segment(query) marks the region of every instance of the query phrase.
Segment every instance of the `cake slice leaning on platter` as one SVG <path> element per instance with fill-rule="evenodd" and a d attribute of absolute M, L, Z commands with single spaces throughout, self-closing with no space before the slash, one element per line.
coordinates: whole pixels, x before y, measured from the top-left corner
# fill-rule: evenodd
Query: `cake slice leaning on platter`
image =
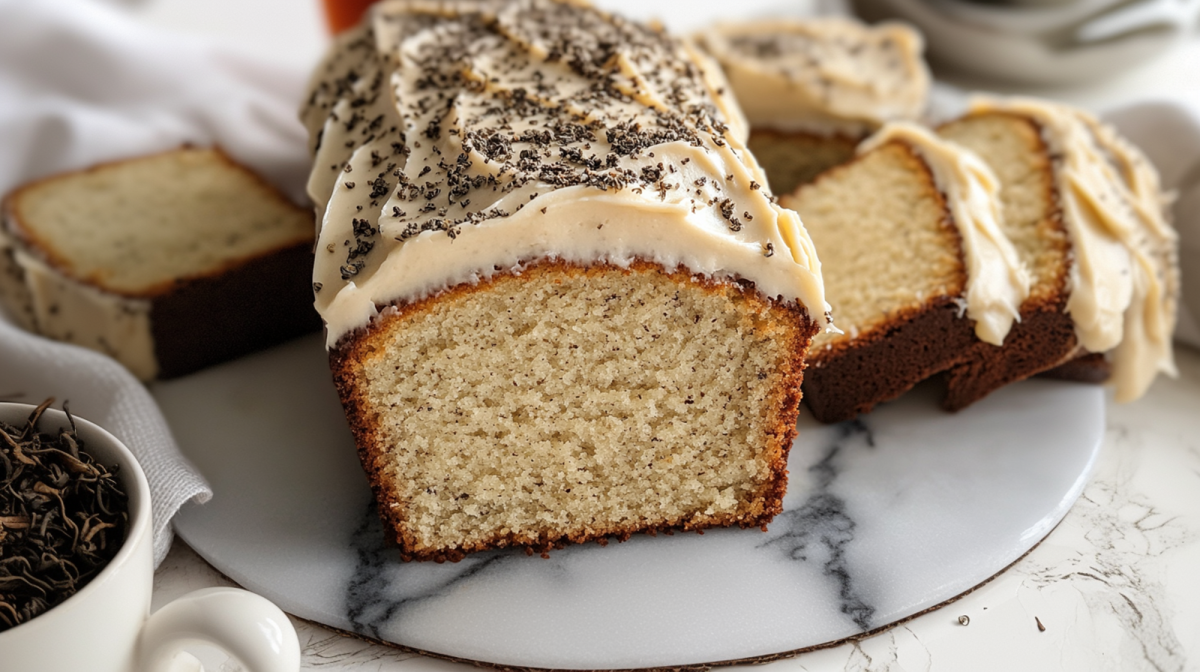
<path fill-rule="evenodd" d="M 979 157 L 915 124 L 897 122 L 888 125 L 859 146 L 857 159 L 830 170 L 780 200 L 784 206 L 796 209 L 806 224 L 823 261 L 823 274 L 829 299 L 843 333 L 819 333 L 809 354 L 810 367 L 804 382 L 804 401 L 820 422 L 847 420 L 907 391 L 921 381 L 964 365 L 980 347 L 1000 350 L 1029 291 L 1029 279 L 1014 247 L 1001 231 L 997 179 Z"/>
<path fill-rule="evenodd" d="M 314 275 L 316 305 L 326 323 L 332 372 L 382 517 L 405 559 L 457 560 L 469 552 L 515 545 L 537 550 L 645 531 L 764 525 L 781 509 L 807 345 L 828 322 L 819 262 L 797 215 L 774 204 L 760 169 L 745 148 L 746 126 L 717 69 L 687 45 L 658 31 L 576 4 L 526 0 L 514 2 L 391 2 L 378 5 L 361 26 L 338 40 L 315 75 L 303 117 L 311 133 L 315 164 L 309 186 L 321 222 Z"/>
<path fill-rule="evenodd" d="M 1167 203 L 1156 172 L 1140 150 L 1086 112 L 1064 105 L 1038 100 L 977 98 L 966 116 L 940 126 L 939 134 L 978 153 L 1000 177 L 1005 217 L 1002 226 L 1032 274 L 1031 294 L 1021 308 L 1021 324 L 1015 327 L 1007 352 L 983 352 L 948 379 L 951 407 L 962 407 L 1004 383 L 1048 370 L 1054 376 L 1098 382 L 1108 379 L 1110 368 L 1118 402 L 1140 398 L 1159 372 L 1175 374 L 1171 345 L 1180 288 L 1177 236 L 1167 218 Z M 1023 358 L 1018 351 L 1035 353 Z"/>

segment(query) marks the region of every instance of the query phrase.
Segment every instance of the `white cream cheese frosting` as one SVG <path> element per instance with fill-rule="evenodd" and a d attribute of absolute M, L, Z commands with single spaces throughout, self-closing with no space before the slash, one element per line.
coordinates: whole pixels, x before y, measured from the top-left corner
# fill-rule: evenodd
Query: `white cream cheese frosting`
<path fill-rule="evenodd" d="M 626 265 L 637 258 L 707 276 L 750 280 L 763 295 L 801 303 L 820 325 L 827 311 L 817 255 L 797 215 L 774 204 L 761 170 L 745 149 L 746 126 L 719 73 L 684 43 L 649 28 L 580 5 L 547 0 L 427 2 L 400 0 L 377 5 L 364 25 L 337 41 L 314 77 L 303 119 L 310 130 L 315 158 L 309 186 L 320 224 L 314 272 L 315 303 L 327 326 L 329 346 L 368 323 L 386 306 L 412 301 L 542 259 Z"/>
<path fill-rule="evenodd" d="M 917 120 L 926 109 L 931 77 L 922 57 L 923 42 L 919 33 L 904 24 L 890 23 L 868 26 L 849 18 L 832 17 L 801 20 L 781 19 L 719 24 L 697 35 L 695 40 L 720 63 L 751 126 L 850 137 L 863 137 L 889 121 Z"/>
<path fill-rule="evenodd" d="M 151 324 L 151 302 L 147 299 L 136 299 L 106 292 L 76 281 L 25 252 L 18 251 L 16 257 L 25 273 L 25 283 L 30 295 L 38 333 L 49 338 L 79 345 L 107 354 L 122 364 L 139 380 L 150 381 L 157 377 L 159 370 Z"/>
<path fill-rule="evenodd" d="M 0 307 L 17 326 L 29 331 L 36 331 L 36 324 L 34 320 L 34 309 L 28 288 L 25 283 L 25 271 L 18 261 L 16 256 L 20 248 L 5 232 L 5 223 L 0 220 Z"/>
<path fill-rule="evenodd" d="M 1019 319 L 1020 306 L 1029 294 L 1030 278 L 1015 248 L 1000 227 L 999 180 L 983 160 L 969 150 L 939 137 L 926 128 L 905 121 L 887 124 L 858 147 L 860 154 L 892 141 L 905 143 L 920 155 L 933 174 L 936 185 L 944 195 L 961 240 L 968 279 L 964 297 L 966 317 L 975 321 L 975 333 L 980 340 L 997 346 L 1002 344 L 1014 321 Z"/>
<path fill-rule="evenodd" d="M 1003 112 L 1025 116 L 1037 124 L 1053 158 L 1060 206 L 1072 248 L 1067 312 L 1072 318 L 1079 344 L 1091 352 L 1110 352 L 1117 401 L 1130 401 L 1141 396 L 1159 372 L 1176 375 L 1171 344 L 1179 289 L 1176 234 L 1165 218 L 1166 205 L 1157 174 L 1141 152 L 1091 115 L 1064 105 L 1029 99 L 993 99 L 980 97 L 972 101 L 970 113 Z"/>
<path fill-rule="evenodd" d="M 19 326 L 47 337 L 89 348 L 107 354 L 123 364 L 141 381 L 153 380 L 159 372 L 150 320 L 151 302 L 147 299 L 127 297 L 102 291 L 66 275 L 27 250 L 9 230 L 14 227 L 5 218 L 0 225 L 0 303 Z"/>

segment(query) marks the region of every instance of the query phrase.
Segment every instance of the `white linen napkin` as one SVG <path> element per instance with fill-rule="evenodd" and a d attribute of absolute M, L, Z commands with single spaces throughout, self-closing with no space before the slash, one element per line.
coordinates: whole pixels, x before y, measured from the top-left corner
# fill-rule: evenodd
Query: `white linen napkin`
<path fill-rule="evenodd" d="M 170 149 L 185 143 L 222 146 L 228 153 L 256 169 L 299 202 L 308 170 L 305 133 L 296 117 L 307 74 L 301 69 L 283 71 L 197 40 L 155 32 L 130 20 L 117 9 L 78 0 L 0 0 L 0 195 L 31 179 L 102 162 Z M 70 402 L 71 412 L 107 428 L 134 452 L 147 475 L 153 495 L 155 565 L 164 558 L 172 542 L 171 519 L 185 501 L 206 502 L 213 494 L 201 475 L 183 457 L 159 409 L 145 387 L 109 357 L 75 346 L 50 341 L 18 329 L 0 312 L 0 399 L 37 404 L 49 395 Z"/>

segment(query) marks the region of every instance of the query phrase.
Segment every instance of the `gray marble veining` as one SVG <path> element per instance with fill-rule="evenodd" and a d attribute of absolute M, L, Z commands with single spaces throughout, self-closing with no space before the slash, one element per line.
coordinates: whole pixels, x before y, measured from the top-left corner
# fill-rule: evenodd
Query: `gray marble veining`
<path fill-rule="evenodd" d="M 873 435 L 867 420 L 860 419 L 841 423 L 833 429 L 831 442 L 817 461 L 806 468 L 813 477 L 801 506 L 787 509 L 773 522 L 768 531 L 769 539 L 760 543 L 757 547 L 782 549 L 790 560 L 814 563 L 821 567 L 822 574 L 836 585 L 839 611 L 847 616 L 863 632 L 879 625 L 872 620 L 877 609 L 866 601 L 856 588 L 846 557 L 846 547 L 854 541 L 856 524 L 847 512 L 846 500 L 829 491 L 840 472 L 839 458 L 842 452 L 864 447 L 875 448 Z"/>
<path fill-rule="evenodd" d="M 1024 554 L 1057 524 L 1082 489 L 1103 435 L 1102 391 L 1065 383 L 1037 380 L 1010 387 L 956 416 L 942 413 L 929 390 L 918 390 L 858 421 L 825 428 L 805 418 L 791 454 L 785 511 L 766 530 L 713 530 L 702 534 L 640 535 L 620 544 L 575 546 L 552 552 L 548 560 L 516 551 L 476 554 L 457 564 L 403 563 L 386 545 L 335 398 L 328 392 L 328 375 L 319 342 L 313 338 L 156 388 L 155 393 L 187 453 L 215 487 L 213 502 L 180 513 L 178 533 L 211 563 L 238 582 L 271 598 L 292 614 L 371 637 L 457 657 L 518 665 L 571 668 L 655 666 L 737 659 L 799 649 L 862 634 L 938 604 L 986 580 Z"/>

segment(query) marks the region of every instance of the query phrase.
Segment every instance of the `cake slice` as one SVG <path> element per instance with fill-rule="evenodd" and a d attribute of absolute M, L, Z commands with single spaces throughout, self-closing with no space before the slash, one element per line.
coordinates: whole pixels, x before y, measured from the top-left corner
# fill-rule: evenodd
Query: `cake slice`
<path fill-rule="evenodd" d="M 361 27 L 340 38 L 316 73 L 304 112 L 315 157 L 309 189 L 322 217 L 314 273 L 317 307 L 327 325 L 331 369 L 384 525 L 405 560 L 454 560 L 471 552 L 515 546 L 538 550 L 654 530 L 765 526 L 781 509 L 807 345 L 827 319 L 818 260 L 796 214 L 775 205 L 760 169 L 745 148 L 745 131 L 713 65 L 685 44 L 657 31 L 580 4 L 525 0 L 504 3 L 484 1 L 382 3 Z"/>
<path fill-rule="evenodd" d="M 719 24 L 697 35 L 695 41 L 719 62 L 751 127 L 749 147 L 763 166 L 775 192 L 788 193 L 828 169 L 853 159 L 857 144 L 888 121 L 917 121 L 925 111 L 931 78 L 922 57 L 923 43 L 919 33 L 901 23 L 884 23 L 872 26 L 847 18 L 827 17 L 801 20 L 781 19 Z"/>
<path fill-rule="evenodd" d="M 939 127 L 938 134 L 979 154 L 998 177 L 1003 214 L 1000 224 L 1030 274 L 1030 293 L 1020 307 L 1020 322 L 1013 327 L 1002 348 L 977 347 L 974 356 L 948 374 L 946 404 L 951 411 L 961 409 L 1000 387 L 1057 366 L 1076 354 L 1077 342 L 1071 317 L 1066 314 L 1071 248 L 1059 202 L 1053 161 L 1039 126 L 1027 117 L 998 111 L 974 113 Z"/>
<path fill-rule="evenodd" d="M 779 512 L 786 487 L 786 461 L 795 429 L 805 351 L 812 333 L 811 320 L 799 306 L 771 302 L 753 290 L 640 261 L 626 267 L 543 262 L 386 312 L 371 328 L 333 351 L 333 370 L 370 479 L 406 558 L 455 560 L 470 551 L 514 545 L 539 549 L 608 537 L 626 538 L 633 532 L 735 525 L 758 528 Z"/>
<path fill-rule="evenodd" d="M 142 380 L 179 376 L 319 328 L 311 303 L 312 216 L 217 149 L 184 148 L 46 178 L 18 188 L 3 200 L 0 233 L 0 301 L 19 324 L 46 336 L 110 354 Z"/>
<path fill-rule="evenodd" d="M 842 333 L 821 333 L 814 339 L 804 383 L 804 402 L 820 422 L 849 420 L 898 395 L 925 379 L 965 364 L 981 346 L 999 350 L 1027 293 L 1029 281 L 1013 247 L 1000 231 L 996 179 L 978 157 L 912 124 L 889 124 L 861 146 L 856 160 L 831 170 L 780 201 L 800 214 L 822 258 L 827 294 Z"/>
<path fill-rule="evenodd" d="M 1006 216 L 1003 227 L 1032 273 L 1033 282 L 1029 298 L 1021 307 L 1022 321 L 1013 331 L 1002 353 L 984 352 L 949 377 L 951 406 L 962 406 L 1001 384 L 1043 371 L 1060 378 L 1096 382 L 1106 379 L 1111 370 L 1119 401 L 1138 399 L 1159 372 L 1174 373 L 1170 342 L 1179 290 L 1176 234 L 1165 219 L 1166 208 L 1156 172 L 1137 149 L 1088 114 L 1064 105 L 1028 99 L 981 99 L 974 101 L 969 115 L 940 127 L 939 134 L 976 151 L 1000 177 Z"/>

